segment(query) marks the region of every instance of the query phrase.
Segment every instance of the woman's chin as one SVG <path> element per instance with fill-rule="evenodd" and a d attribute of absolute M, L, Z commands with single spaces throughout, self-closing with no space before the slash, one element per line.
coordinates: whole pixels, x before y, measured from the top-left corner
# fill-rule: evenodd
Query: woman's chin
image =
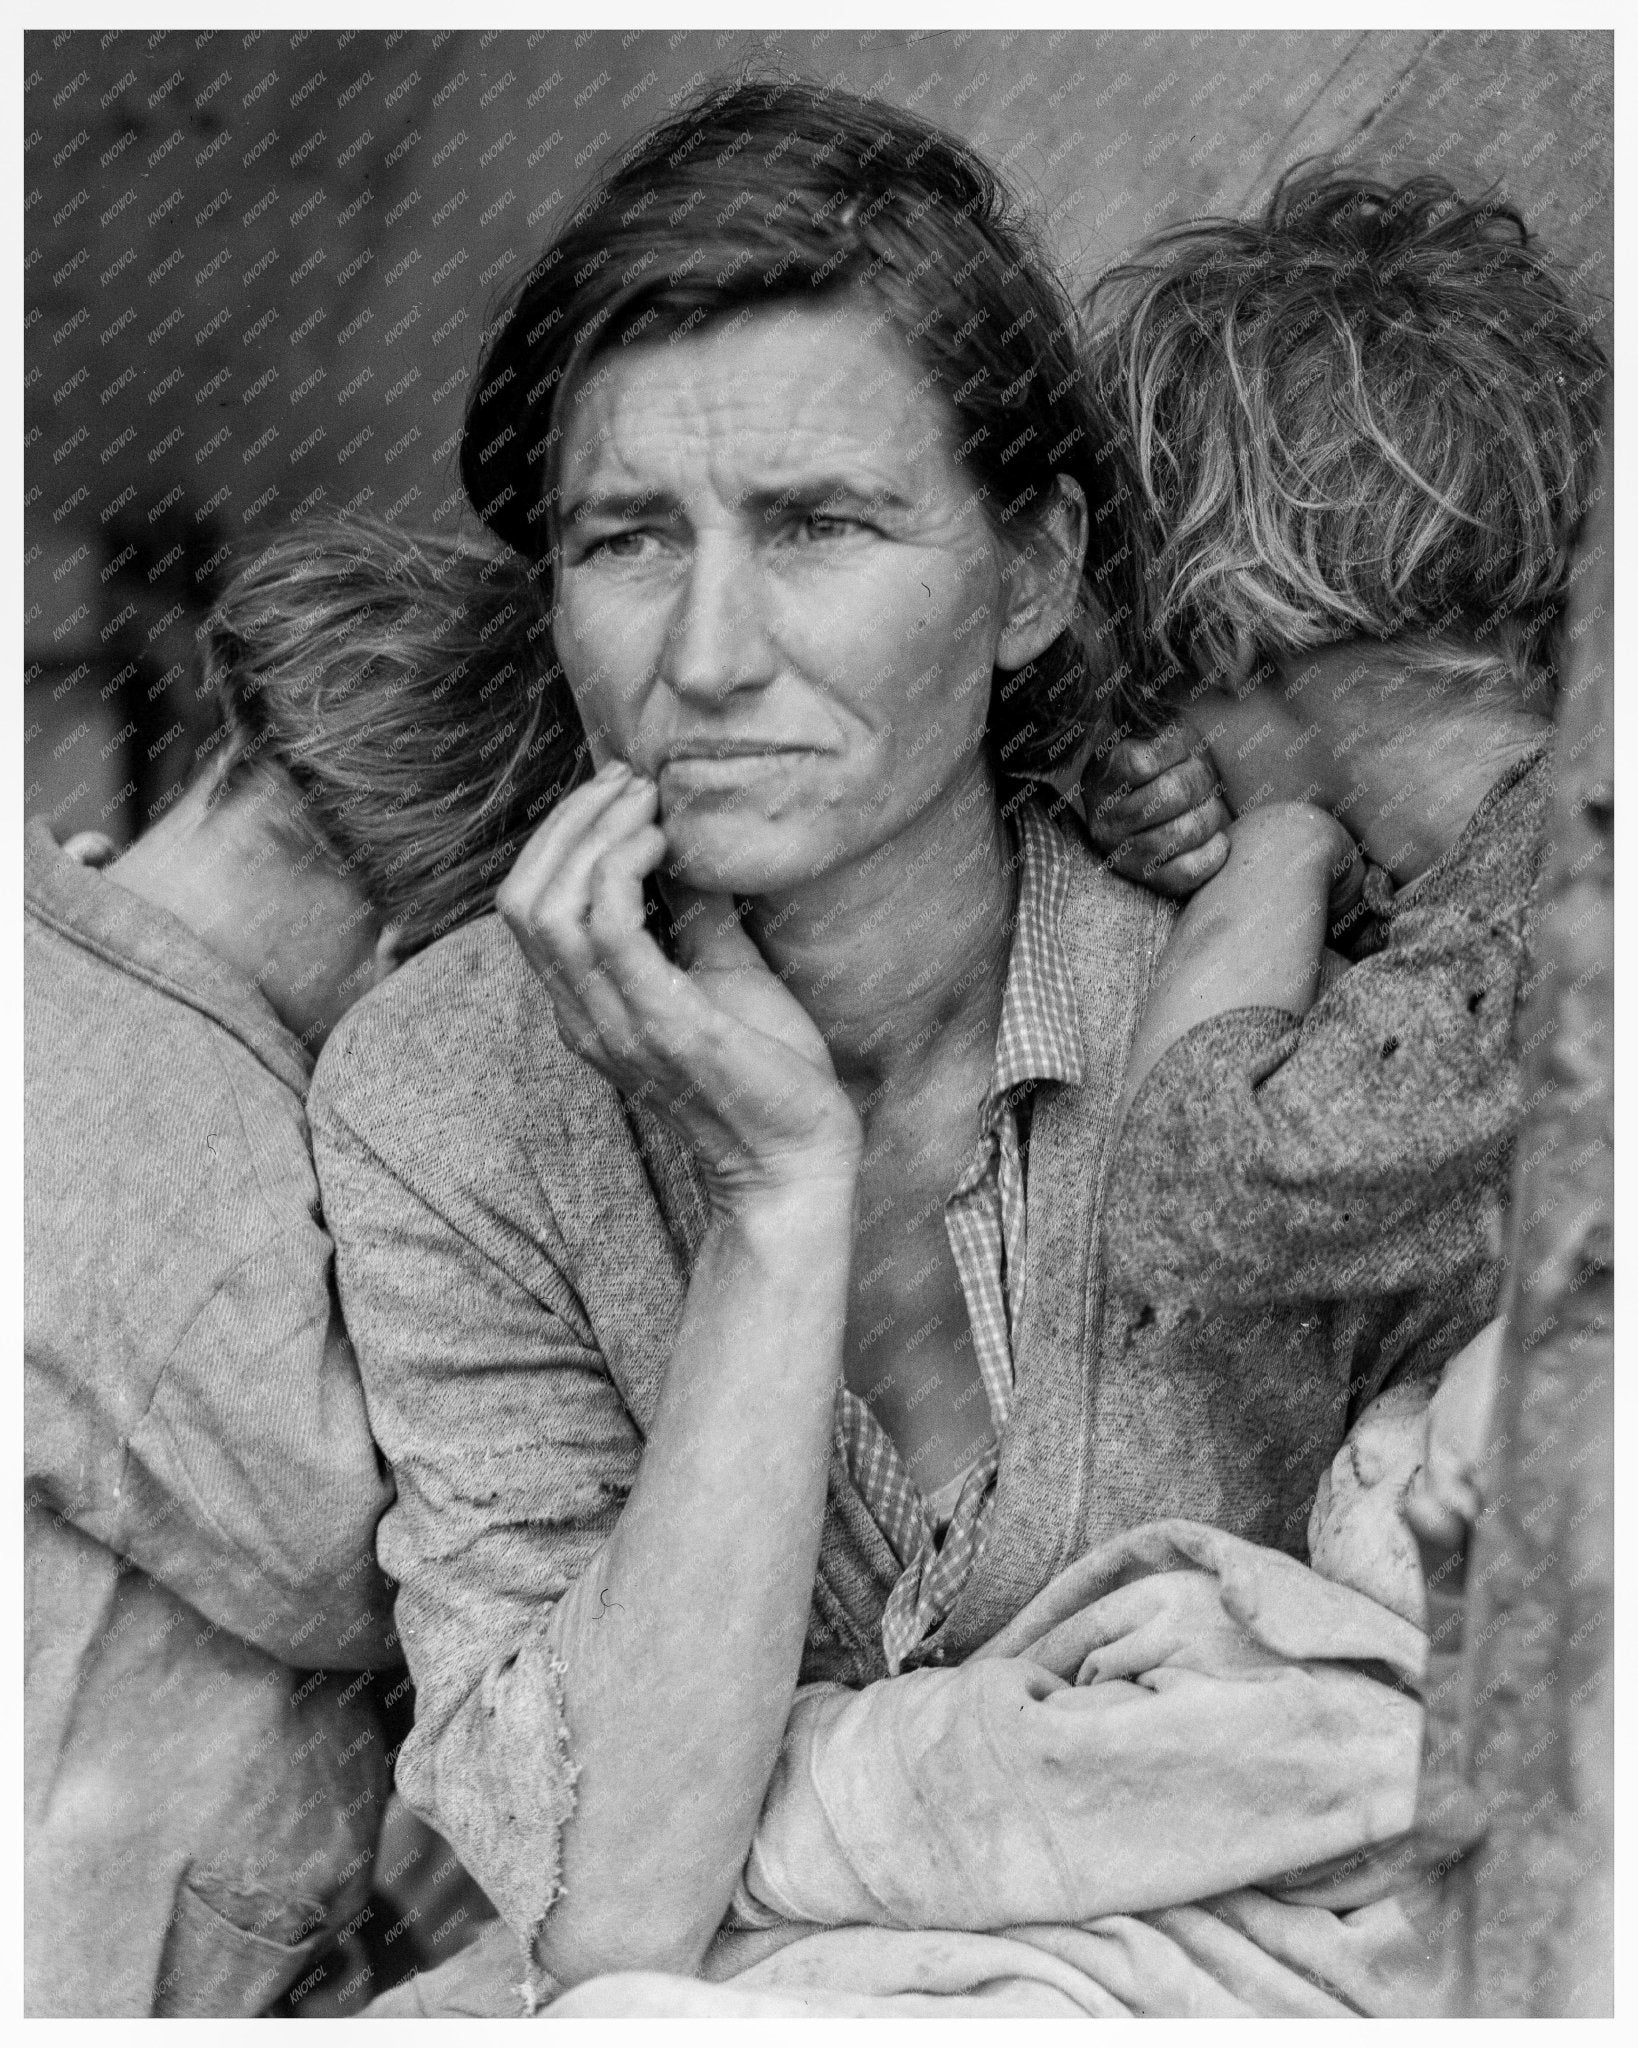
<path fill-rule="evenodd" d="M 834 860 L 834 848 L 817 846 L 810 835 L 793 825 L 748 818 L 742 813 L 725 816 L 702 812 L 662 818 L 670 849 L 663 873 L 680 883 L 703 892 L 729 894 L 743 898 L 758 897 L 797 887 L 816 878 Z"/>

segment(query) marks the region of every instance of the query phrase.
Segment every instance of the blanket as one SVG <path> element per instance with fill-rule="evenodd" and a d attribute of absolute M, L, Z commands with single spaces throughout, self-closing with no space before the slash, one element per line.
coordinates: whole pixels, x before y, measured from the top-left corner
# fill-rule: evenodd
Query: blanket
<path fill-rule="evenodd" d="M 858 1691 L 812 1687 L 798 1699 L 735 1907 L 742 1925 L 719 1936 L 700 1981 L 629 1972 L 577 1987 L 549 2008 L 557 2016 L 627 2013 L 1406 2015 L 1442 2009 L 1436 1899 L 1409 1847 L 1422 1717 L 1412 1690 L 1425 1665 L 1425 1637 L 1402 1615 L 1298 1562 L 1203 1525 L 1170 1520 L 1105 1543 L 1064 1572 L 973 1660 L 955 1671 L 924 1671 Z"/>
<path fill-rule="evenodd" d="M 1443 2009 L 1437 1893 L 1418 1868 L 1410 1838 L 1422 1720 L 1414 1689 L 1425 1664 L 1426 1637 L 1398 1612 L 1289 1558 L 1196 1523 L 1166 1520 L 1114 1538 L 1066 1569 L 972 1660 L 955 1670 L 922 1670 L 860 1690 L 818 1685 L 799 1694 L 730 1920 L 696 1978 L 621 1972 L 577 1986 L 546 2007 L 550 2016 L 825 2014 L 1413 2015 Z M 517 2012 L 522 1962 L 500 1928 L 392 2007 L 398 2012 Z"/>

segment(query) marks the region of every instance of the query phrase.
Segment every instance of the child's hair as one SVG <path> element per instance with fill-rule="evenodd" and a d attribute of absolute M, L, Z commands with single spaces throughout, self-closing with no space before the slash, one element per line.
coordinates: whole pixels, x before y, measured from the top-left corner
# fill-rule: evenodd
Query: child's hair
<path fill-rule="evenodd" d="M 545 808 L 586 772 L 578 722 L 561 716 L 547 617 L 534 578 L 517 558 L 491 541 L 406 534 L 364 517 L 325 517 L 262 540 L 233 577 L 201 630 L 206 683 L 215 690 L 222 721 L 212 799 L 219 799 L 269 767 L 282 771 L 296 791 L 289 826 L 355 881 L 381 922 L 398 925 L 406 955 L 490 906 L 494 892 Z"/>
<path fill-rule="evenodd" d="M 1204 219 L 1166 230 L 1098 281 L 1088 299 L 1091 383 L 1131 473 L 1133 543 L 1144 552 L 1147 620 L 1136 622 L 1131 659 L 1145 683 L 1119 710 L 1143 723 L 1168 676 L 1226 674 L 1238 664 L 1357 636 L 1413 636 L 1440 674 L 1518 687 L 1547 669 L 1546 637 L 1566 591 L 1572 540 L 1592 484 L 1605 365 L 1603 351 L 1514 209 L 1490 199 L 1467 205 L 1444 179 L 1422 175 L 1397 186 L 1309 165 L 1286 174 L 1257 220 Z"/>

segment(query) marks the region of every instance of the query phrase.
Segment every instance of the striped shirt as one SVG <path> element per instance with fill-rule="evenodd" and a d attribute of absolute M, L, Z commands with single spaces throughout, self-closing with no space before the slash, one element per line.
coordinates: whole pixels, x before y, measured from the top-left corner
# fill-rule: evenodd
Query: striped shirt
<path fill-rule="evenodd" d="M 888 1671 L 893 1675 L 946 1618 L 982 1550 L 1014 1385 L 1012 1338 L 1021 1316 L 1026 1223 L 1024 1173 L 1018 1111 L 1041 1081 L 1080 1083 L 1083 1073 L 1078 1010 L 1058 924 L 1068 891 L 1068 847 L 1039 803 L 1029 797 L 1012 813 L 1012 863 L 1019 871 L 1017 905 L 991 1080 L 981 1105 L 975 1146 L 963 1175 L 943 1206 L 946 1230 L 966 1304 L 975 1355 L 989 1410 L 991 1442 L 970 1467 L 930 1502 L 921 1495 L 896 1446 L 863 1399 L 844 1385 L 839 1391 L 834 1432 L 847 1471 L 902 1567 L 883 1616 L 883 1641 Z"/>

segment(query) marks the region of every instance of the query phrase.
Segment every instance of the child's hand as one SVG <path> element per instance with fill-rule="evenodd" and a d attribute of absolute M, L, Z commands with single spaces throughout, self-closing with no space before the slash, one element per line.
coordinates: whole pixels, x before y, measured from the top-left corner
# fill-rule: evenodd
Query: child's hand
<path fill-rule="evenodd" d="M 1505 1325 L 1498 1317 L 1449 1362 L 1428 1411 L 1422 1468 L 1411 1485 L 1404 1511 L 1407 1522 L 1427 1551 L 1450 1552 L 1462 1544 L 1478 1518 L 1481 1502 L 1479 1480 L 1489 1443 Z"/>
<path fill-rule="evenodd" d="M 91 829 L 79 832 L 61 842 L 63 851 L 73 860 L 80 864 L 99 869 L 108 865 L 117 857 L 118 849 L 112 840 L 104 833 Z"/>
<path fill-rule="evenodd" d="M 1091 762 L 1081 784 L 1090 837 L 1096 849 L 1118 873 L 1173 898 L 1188 897 L 1221 869 L 1227 857 L 1229 813 L 1221 797 L 1217 770 L 1204 743 L 1175 724 L 1155 738 L 1121 740 L 1101 763 Z"/>

